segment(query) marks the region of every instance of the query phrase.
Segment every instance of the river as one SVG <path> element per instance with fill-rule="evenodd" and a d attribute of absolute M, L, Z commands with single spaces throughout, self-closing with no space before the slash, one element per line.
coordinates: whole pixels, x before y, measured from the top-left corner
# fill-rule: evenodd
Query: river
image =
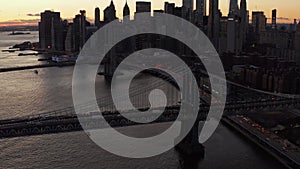
<path fill-rule="evenodd" d="M 220 124 L 217 130 L 212 137 L 204 145 L 206 149 L 205 158 L 186 159 L 180 155 L 173 149 L 161 155 L 155 157 L 144 159 L 131 159 L 119 157 L 109 153 L 100 148 L 90 140 L 88 136 L 82 131 L 78 132 L 63 133 L 24 137 L 4 139 L 0 139 L 0 168 L 94 168 L 109 169 L 137 168 L 146 169 L 150 168 L 161 169 L 174 169 L 178 168 L 193 169 L 212 169 L 216 168 L 229 169 L 237 168 L 250 169 L 256 168 L 271 169 L 281 169 L 282 165 L 272 158 L 266 153 L 251 143 L 235 132 Z M 0 119 L 10 118 L 45 112 L 72 106 L 72 79 L 73 67 L 65 67 L 63 68 L 52 68 L 38 69 L 39 75 L 35 74 L 32 70 L 28 70 L 12 72 L 0 73 Z M 2 53 L 0 55 L 0 67 L 5 67 L 25 65 L 38 64 L 37 56 L 20 57 L 15 53 Z M 9 36 L 7 32 L 0 32 L 0 50 L 4 49 L 16 43 L 21 43 L 26 40 L 37 41 L 37 32 L 33 32 L 29 35 Z M 119 129 L 139 134 L 140 129 L 150 132 L 154 130 L 158 130 L 168 124 L 163 123 L 161 124 L 128 127 Z M 104 96 L 109 90 L 108 85 L 100 75 L 97 79 L 97 85 L 102 89 L 97 92 Z M 146 76 L 136 82 L 136 84 L 141 86 L 149 81 L 157 80 L 157 78 Z"/>

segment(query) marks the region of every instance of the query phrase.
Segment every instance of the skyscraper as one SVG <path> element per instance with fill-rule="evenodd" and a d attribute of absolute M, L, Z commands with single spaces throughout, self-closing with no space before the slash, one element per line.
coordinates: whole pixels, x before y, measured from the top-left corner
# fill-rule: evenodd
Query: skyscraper
<path fill-rule="evenodd" d="M 130 15 L 130 11 L 129 7 L 127 3 L 127 0 L 123 9 L 123 17 Z"/>
<path fill-rule="evenodd" d="M 47 10 L 45 12 L 41 13 L 41 20 L 39 23 L 39 37 L 40 47 L 43 49 L 62 50 L 63 50 L 64 47 L 63 30 L 62 22 L 60 17 L 60 13 Z"/>
<path fill-rule="evenodd" d="M 272 11 L 272 29 L 277 29 L 277 22 L 276 24 L 277 16 L 277 10 L 275 9 L 273 10 Z"/>
<path fill-rule="evenodd" d="M 94 22 L 95 26 L 99 26 L 100 24 L 100 10 L 97 6 L 97 8 L 95 8 L 95 24 Z"/>
<path fill-rule="evenodd" d="M 165 2 L 164 7 L 164 12 L 170 14 L 174 14 L 175 4 L 176 3 L 171 3 Z"/>
<path fill-rule="evenodd" d="M 137 1 L 136 4 L 136 13 L 149 12 L 151 12 L 151 2 Z"/>
<path fill-rule="evenodd" d="M 183 0 L 182 4 L 183 4 L 182 8 L 183 12 L 182 11 L 183 16 L 182 17 L 190 21 L 192 21 L 192 16 L 194 5 L 193 0 Z"/>
<path fill-rule="evenodd" d="M 207 14 L 207 0 L 203 0 L 203 16 L 206 16 Z"/>
<path fill-rule="evenodd" d="M 240 18 L 236 15 L 232 15 L 231 13 L 228 17 L 227 24 L 227 52 L 232 52 L 230 53 L 238 54 L 241 52 L 242 46 L 241 33 L 244 33 L 238 30 L 241 30 L 241 25 Z"/>
<path fill-rule="evenodd" d="M 229 13 L 228 12 L 227 27 L 227 52 L 233 53 L 235 54 L 239 54 L 241 50 L 242 44 L 241 34 L 244 34 L 241 27 L 241 22 L 242 18 L 241 13 L 243 11 L 239 11 L 237 0 L 230 0 Z"/>
<path fill-rule="evenodd" d="M 296 27 L 295 34 L 294 38 L 295 38 L 294 48 L 296 52 L 296 62 L 300 67 L 300 20 L 298 24 Z"/>
<path fill-rule="evenodd" d="M 297 29 L 297 19 L 294 19 L 294 23 L 293 26 L 292 31 L 296 31 Z"/>
<path fill-rule="evenodd" d="M 249 24 L 248 21 L 247 3 L 246 0 L 241 0 L 240 5 L 240 15 L 241 19 L 240 28 L 240 34 L 243 45 L 246 41 L 246 39 L 248 24 Z"/>
<path fill-rule="evenodd" d="M 265 30 L 266 26 L 266 24 L 267 20 L 265 14 L 264 16 L 264 12 L 260 11 L 253 11 L 252 14 L 252 25 L 254 29 L 254 31 L 257 35 L 258 34 L 262 31 Z"/>
<path fill-rule="evenodd" d="M 238 4 L 237 0 L 230 0 L 229 13 L 230 14 L 237 14 L 238 12 Z"/>
<path fill-rule="evenodd" d="M 150 42 L 151 36 L 149 35 L 141 34 L 143 35 L 138 35 L 135 40 L 135 45 L 136 49 L 140 49 L 149 48 L 151 43 Z M 148 13 L 150 17 L 151 7 L 151 2 L 139 1 L 137 1 L 136 4 L 136 14 L 141 13 L 148 12 Z M 144 20 L 144 18 L 140 18 L 139 15 L 135 15 L 135 20 L 140 20 L 138 19 Z"/>
<path fill-rule="evenodd" d="M 104 22 L 110 22 L 116 19 L 117 19 L 116 14 L 115 6 L 113 2 L 113 0 L 111 0 L 111 1 L 110 5 L 106 8 L 105 7 L 104 14 Z"/>
<path fill-rule="evenodd" d="M 79 13 L 78 16 L 77 14 L 73 20 L 73 24 L 72 27 L 73 27 L 72 31 L 74 43 L 73 43 L 72 47 L 74 50 L 75 51 L 79 51 L 80 49 L 80 40 L 81 36 L 80 35 L 81 20 L 81 16 Z"/>
<path fill-rule="evenodd" d="M 84 10 L 80 10 L 80 49 L 83 47 L 86 41 L 86 11 Z"/>
<path fill-rule="evenodd" d="M 209 11 L 208 28 L 208 36 L 213 44 L 218 51 L 219 48 L 219 41 L 220 17 L 220 13 L 218 7 L 219 4 L 218 0 L 209 0 Z"/>
<path fill-rule="evenodd" d="M 196 25 L 200 25 L 203 26 L 203 22 L 204 10 L 206 10 L 205 5 L 206 7 L 206 0 L 196 0 L 196 6 L 195 17 L 195 21 Z"/>
<path fill-rule="evenodd" d="M 74 47 L 74 43 L 73 28 L 73 23 L 72 23 L 70 24 L 69 25 L 68 30 L 66 35 L 65 44 L 65 51 L 68 52 L 73 52 L 75 51 Z"/>
<path fill-rule="evenodd" d="M 194 6 L 193 0 L 183 0 L 183 7 L 187 9 L 193 10 Z"/>

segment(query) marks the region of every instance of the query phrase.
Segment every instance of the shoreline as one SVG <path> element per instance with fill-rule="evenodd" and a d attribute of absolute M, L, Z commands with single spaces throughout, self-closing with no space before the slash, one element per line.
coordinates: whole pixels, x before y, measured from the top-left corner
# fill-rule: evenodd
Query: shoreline
<path fill-rule="evenodd" d="M 298 162 L 294 161 L 294 159 L 291 159 L 287 154 L 283 152 L 278 150 L 268 143 L 265 139 L 260 136 L 256 135 L 255 133 L 241 125 L 238 122 L 231 118 L 227 116 L 225 117 L 223 117 L 221 121 L 225 126 L 240 134 L 241 136 L 250 141 L 273 157 L 281 163 L 287 168 L 291 169 L 300 167 Z"/>
<path fill-rule="evenodd" d="M 222 117 L 222 122 L 226 128 L 230 129 L 238 133 L 243 137 L 250 141 L 263 150 L 273 157 L 281 163 L 287 168 L 298 168 L 300 167 L 299 163 L 298 163 L 286 156 L 286 153 L 277 150 L 273 147 L 267 143 L 265 139 L 257 135 L 250 130 L 241 125 L 236 121 L 233 119 L 229 117 Z M 51 63 L 36 65 L 25 66 L 6 68 L 0 68 L 0 73 L 16 71 L 28 70 L 33 69 L 42 68 L 57 67 L 61 67 L 74 66 L 75 64 L 74 62 L 58 63 L 53 63 L 55 62 Z M 157 74 L 151 71 L 147 72 L 145 72 L 156 77 L 157 77 Z M 172 82 L 172 79 L 164 79 L 170 82 Z"/>
<path fill-rule="evenodd" d="M 41 64 L 37 65 L 23 66 L 14 67 L 4 68 L 0 68 L 0 73 L 9 72 L 18 71 L 34 69 L 42 68 L 55 67 L 62 67 L 73 66 L 76 64 L 73 62 L 68 62 L 64 63 L 55 63 Z"/>

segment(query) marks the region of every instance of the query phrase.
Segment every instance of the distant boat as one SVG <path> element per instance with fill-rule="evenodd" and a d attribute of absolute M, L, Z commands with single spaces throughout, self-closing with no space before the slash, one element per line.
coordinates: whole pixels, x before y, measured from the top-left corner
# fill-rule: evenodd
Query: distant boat
<path fill-rule="evenodd" d="M 14 32 L 14 31 L 8 35 L 23 35 L 32 34 L 29 32 Z"/>
<path fill-rule="evenodd" d="M 12 53 L 18 51 L 13 49 L 9 49 L 7 50 L 2 50 L 2 52 L 7 52 Z"/>
<path fill-rule="evenodd" d="M 39 55 L 39 53 L 19 53 L 18 56 L 26 56 L 35 55 Z"/>
<path fill-rule="evenodd" d="M 57 63 L 68 62 L 76 62 L 77 57 L 76 56 L 72 56 L 65 55 L 61 56 L 54 56 L 52 57 L 52 61 Z"/>
<path fill-rule="evenodd" d="M 53 59 L 49 58 L 39 58 L 38 61 L 51 61 Z"/>
<path fill-rule="evenodd" d="M 37 74 L 39 73 L 38 70 L 34 70 L 34 73 Z"/>

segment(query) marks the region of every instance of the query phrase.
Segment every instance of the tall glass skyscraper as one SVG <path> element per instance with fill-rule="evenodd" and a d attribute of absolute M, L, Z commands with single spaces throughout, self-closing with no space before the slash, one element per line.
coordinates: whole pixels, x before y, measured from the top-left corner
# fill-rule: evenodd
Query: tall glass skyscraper
<path fill-rule="evenodd" d="M 182 2 L 183 6 L 182 13 L 183 16 L 182 17 L 190 21 L 192 21 L 192 15 L 194 7 L 194 5 L 193 0 L 183 0 Z"/>
<path fill-rule="evenodd" d="M 213 44 L 218 51 L 219 48 L 219 39 L 220 21 L 219 3 L 219 0 L 209 0 L 209 11 L 208 28 L 208 36 Z"/>
<path fill-rule="evenodd" d="M 237 0 L 230 0 L 229 13 L 230 14 L 237 14 L 238 10 L 238 4 Z"/>
<path fill-rule="evenodd" d="M 185 7 L 187 9 L 193 10 L 194 6 L 193 0 L 183 0 L 183 7 Z"/>
<path fill-rule="evenodd" d="M 206 0 L 196 0 L 196 7 L 195 18 L 195 22 L 196 24 L 201 26 L 202 24 L 203 26 L 203 16 L 206 15 Z"/>
<path fill-rule="evenodd" d="M 94 22 L 95 26 L 99 26 L 100 24 L 100 10 L 97 6 L 97 8 L 95 8 L 95 24 Z"/>

